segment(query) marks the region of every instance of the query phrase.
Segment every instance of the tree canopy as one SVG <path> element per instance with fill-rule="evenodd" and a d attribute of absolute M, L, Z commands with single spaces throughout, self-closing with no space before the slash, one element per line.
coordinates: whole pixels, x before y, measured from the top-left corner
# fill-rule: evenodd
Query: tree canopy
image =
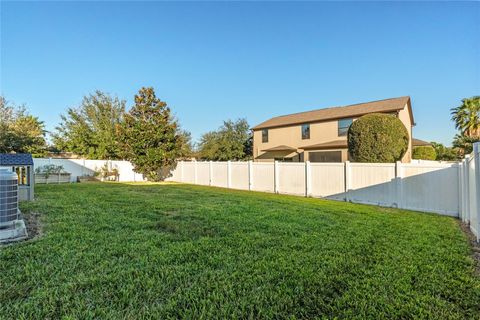
<path fill-rule="evenodd" d="M 462 104 L 459 106 L 451 109 L 452 119 L 455 123 L 455 127 L 460 131 L 459 134 L 455 135 L 453 142 L 453 146 L 458 150 L 458 155 L 463 156 L 472 152 L 473 150 L 473 142 L 480 142 L 480 96 L 474 96 L 474 97 L 462 99 Z"/>
<path fill-rule="evenodd" d="M 46 133 L 44 123 L 36 117 L 29 114 L 26 110 L 25 106 L 17 106 L 12 103 L 9 103 L 4 97 L 0 96 L 0 153 L 8 153 L 12 152 L 21 153 L 30 153 L 34 156 L 41 156 L 45 154 L 47 145 L 46 144 L 45 135 Z"/>
<path fill-rule="evenodd" d="M 68 108 L 66 115 L 61 116 L 62 121 L 52 136 L 52 141 L 57 149 L 70 152 L 92 159 L 120 159 L 120 152 L 117 141 L 117 128 L 122 121 L 125 110 L 125 102 L 100 91 L 95 91 L 94 93 L 84 97 L 79 107 L 75 108 Z"/>
<path fill-rule="evenodd" d="M 199 145 L 198 152 L 199 158 L 206 160 L 220 161 L 235 160 L 246 160 L 251 158 L 252 154 L 252 138 L 249 125 L 246 119 L 239 119 L 235 121 L 230 120 L 224 121 L 223 125 L 218 130 L 209 132 L 202 135 Z"/>
<path fill-rule="evenodd" d="M 469 137 L 480 137 L 480 96 L 474 96 L 474 97 L 462 99 L 462 104 L 459 106 L 451 109 L 452 119 L 455 123 L 456 128 L 460 131 L 462 136 Z"/>
<path fill-rule="evenodd" d="M 141 88 L 135 98 L 135 105 L 125 114 L 123 123 L 119 127 L 119 142 L 123 157 L 128 160 L 133 164 L 135 171 L 143 174 L 150 180 L 156 181 L 163 180 L 171 167 L 175 165 L 177 159 L 185 156 L 184 154 L 188 149 L 189 135 L 179 129 L 178 123 L 172 116 L 170 110 L 165 102 L 156 97 L 154 89 L 150 88 Z"/>
<path fill-rule="evenodd" d="M 469 154 L 473 152 L 473 143 L 478 142 L 480 142 L 480 136 L 472 136 L 472 137 L 461 135 L 463 134 L 457 134 L 454 138 L 453 143 L 453 147 L 458 149 L 460 157 Z"/>
<path fill-rule="evenodd" d="M 436 154 L 436 159 L 434 160 L 443 161 L 454 161 L 458 159 L 458 157 L 457 150 L 453 148 L 447 147 L 440 143 L 435 142 L 431 142 L 432 146 L 435 150 Z"/>
<path fill-rule="evenodd" d="M 372 113 L 361 117 L 352 123 L 348 131 L 348 147 L 351 157 L 357 162 L 370 162 L 374 163 L 393 162 L 401 160 L 403 156 L 408 149 L 409 137 L 407 129 L 403 124 L 400 119 L 392 115 L 386 114 Z"/>

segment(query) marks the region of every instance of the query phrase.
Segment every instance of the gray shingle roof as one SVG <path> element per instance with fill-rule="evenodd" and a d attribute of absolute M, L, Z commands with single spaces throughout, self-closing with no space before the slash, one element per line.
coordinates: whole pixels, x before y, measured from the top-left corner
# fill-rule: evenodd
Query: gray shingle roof
<path fill-rule="evenodd" d="M 5 166 L 24 165 L 33 165 L 33 159 L 31 154 L 15 153 L 17 154 L 0 154 L 0 166 Z"/>

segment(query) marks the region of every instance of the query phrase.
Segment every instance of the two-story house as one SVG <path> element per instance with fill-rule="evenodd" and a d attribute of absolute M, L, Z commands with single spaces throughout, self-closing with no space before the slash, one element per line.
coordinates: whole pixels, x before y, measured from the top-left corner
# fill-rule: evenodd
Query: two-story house
<path fill-rule="evenodd" d="M 409 134 L 409 147 L 401 162 L 410 162 L 412 151 L 412 127 L 415 125 L 411 105 L 411 100 L 409 96 L 404 97 L 394 98 L 346 106 L 321 109 L 275 117 L 261 123 L 253 128 L 253 155 L 255 161 L 272 161 L 276 160 L 298 162 L 306 161 L 317 162 L 343 162 L 349 159 L 347 143 L 347 131 L 352 122 L 363 115 L 371 113 L 384 113 L 396 115 L 404 124 Z"/>

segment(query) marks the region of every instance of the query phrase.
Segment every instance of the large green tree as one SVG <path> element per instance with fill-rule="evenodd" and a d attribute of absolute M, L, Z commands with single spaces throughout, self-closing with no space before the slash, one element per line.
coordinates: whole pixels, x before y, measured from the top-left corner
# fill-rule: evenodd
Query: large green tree
<path fill-rule="evenodd" d="M 246 160 L 251 158 L 252 152 L 252 138 L 248 122 L 244 119 L 239 119 L 235 121 L 230 120 L 224 121 L 223 125 L 218 130 L 205 133 L 200 140 L 198 153 L 200 158 L 206 160 L 222 161 L 231 160 Z"/>
<path fill-rule="evenodd" d="M 70 152 L 84 156 L 90 159 L 120 159 L 120 152 L 118 144 L 117 128 L 122 121 L 125 110 L 125 101 L 124 101 L 100 91 L 95 91 L 94 93 L 84 97 L 80 106 L 76 108 L 69 108 L 66 114 L 61 116 L 62 121 L 52 136 L 52 141 L 57 149 Z"/>
<path fill-rule="evenodd" d="M 43 156 L 46 152 L 45 128 L 44 123 L 37 118 L 29 114 L 24 106 L 17 106 L 12 103 L 9 103 L 4 97 L 0 96 L 0 153 L 8 153 L 12 152 L 21 153 L 30 153 L 34 156 Z"/>
<path fill-rule="evenodd" d="M 119 141 L 123 156 L 133 164 L 135 171 L 141 173 L 150 180 L 156 181 L 163 180 L 168 174 L 171 167 L 175 165 L 177 159 L 184 156 L 189 135 L 179 129 L 178 123 L 172 116 L 169 108 L 165 102 L 156 97 L 155 93 L 153 88 L 141 88 L 135 98 L 135 104 L 124 117 L 124 121 L 119 128 Z"/>
<path fill-rule="evenodd" d="M 451 109 L 452 119 L 455 123 L 456 128 L 460 131 L 461 135 L 469 138 L 476 137 L 480 137 L 480 96 L 473 96 L 475 97 L 467 98 L 463 99 L 461 105 L 457 107 Z"/>

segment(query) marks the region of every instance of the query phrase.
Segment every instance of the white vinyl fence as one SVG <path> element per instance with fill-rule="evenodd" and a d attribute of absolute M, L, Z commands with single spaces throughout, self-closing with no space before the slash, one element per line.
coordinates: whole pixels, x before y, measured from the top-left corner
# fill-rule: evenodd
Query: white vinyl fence
<path fill-rule="evenodd" d="M 168 180 L 173 181 L 237 189 L 269 192 L 314 197 L 323 197 L 346 201 L 438 213 L 453 216 L 459 216 L 459 163 L 428 163 L 406 164 L 398 162 L 381 164 L 369 163 L 314 163 L 306 162 L 298 163 L 276 162 L 214 162 L 180 161 Z"/>
<path fill-rule="evenodd" d="M 99 160 L 73 159 L 62 159 L 40 158 L 34 158 L 34 167 L 37 168 L 42 166 L 51 164 L 63 167 L 65 171 L 71 174 L 71 182 L 77 182 L 77 177 L 88 176 L 94 176 L 96 172 L 100 171 L 102 167 L 106 164 L 110 170 L 117 169 L 119 173 L 119 182 L 127 182 L 144 181 L 143 175 L 134 172 L 132 164 L 127 161 Z"/>
<path fill-rule="evenodd" d="M 460 188 L 459 192 L 460 196 L 459 207 L 459 216 L 462 221 L 470 224 L 470 228 L 477 238 L 477 241 L 480 241 L 480 142 L 474 144 L 474 151 L 472 155 L 467 155 L 460 164 L 459 176 L 460 184 Z"/>

